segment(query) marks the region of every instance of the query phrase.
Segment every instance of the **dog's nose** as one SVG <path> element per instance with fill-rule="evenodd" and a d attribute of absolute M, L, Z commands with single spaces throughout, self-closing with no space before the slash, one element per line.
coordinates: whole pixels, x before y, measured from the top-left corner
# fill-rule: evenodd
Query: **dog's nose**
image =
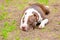
<path fill-rule="evenodd" d="M 21 28 L 23 29 L 21 30 L 26 31 L 26 28 L 24 27 Z"/>

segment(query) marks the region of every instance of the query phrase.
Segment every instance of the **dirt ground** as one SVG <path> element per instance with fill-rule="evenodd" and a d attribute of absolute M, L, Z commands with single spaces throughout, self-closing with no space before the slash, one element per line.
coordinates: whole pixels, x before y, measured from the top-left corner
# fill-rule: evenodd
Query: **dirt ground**
<path fill-rule="evenodd" d="M 44 29 L 38 29 L 30 30 L 27 32 L 21 31 L 19 27 L 20 25 L 20 21 L 21 15 L 20 17 L 21 13 L 21 10 L 19 10 L 15 7 L 11 6 L 13 4 L 11 2 L 11 5 L 10 4 L 8 8 L 10 8 L 3 11 L 9 11 L 7 12 L 11 13 L 11 16 L 9 13 L 8 17 L 10 15 L 10 18 L 6 19 L 0 21 L 0 29 L 2 29 L 3 27 L 3 23 L 6 21 L 11 22 L 12 20 L 16 20 L 17 21 L 16 26 L 17 24 L 17 28 L 13 31 L 9 33 L 7 40 L 16 40 L 16 36 L 19 40 L 60 40 L 60 23 L 59 25 L 60 19 L 60 0 L 54 0 L 54 2 L 51 0 L 49 0 L 49 5 L 48 5 L 50 8 L 50 13 L 47 17 L 49 20 L 49 22 Z M 3 0 L 0 0 L 0 3 L 4 3 L 4 1 L 5 0 L 1 1 Z M 0 36 L 0 40 L 5 40 L 1 37 L 3 36 Z M 1 9 L 0 12 L 1 14 Z M 1 31 L 2 30 L 0 30 L 0 31 Z"/>

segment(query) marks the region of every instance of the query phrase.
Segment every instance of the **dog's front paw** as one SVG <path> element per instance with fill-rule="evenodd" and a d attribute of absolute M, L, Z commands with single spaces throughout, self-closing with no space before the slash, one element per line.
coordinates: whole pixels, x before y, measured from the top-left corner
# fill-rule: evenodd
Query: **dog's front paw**
<path fill-rule="evenodd" d="M 39 25 L 39 29 L 46 27 L 44 26 L 46 25 L 43 24 Z"/>

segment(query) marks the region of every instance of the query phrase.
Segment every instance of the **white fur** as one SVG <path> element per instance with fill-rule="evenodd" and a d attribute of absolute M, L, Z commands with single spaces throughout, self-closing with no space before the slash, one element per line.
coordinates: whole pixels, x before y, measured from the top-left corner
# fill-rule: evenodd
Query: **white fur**
<path fill-rule="evenodd" d="M 48 23 L 48 19 L 44 19 L 39 26 L 39 28 L 44 28 L 47 23 Z"/>
<path fill-rule="evenodd" d="M 30 8 L 26 10 L 21 20 L 21 23 L 20 28 L 22 28 L 22 26 L 27 27 L 28 27 L 27 23 L 28 19 L 29 16 L 34 15 L 32 13 L 33 11 L 37 13 L 39 16 L 39 20 L 37 21 L 42 21 L 42 18 L 39 12 L 33 8 Z M 23 24 L 22 20 L 24 16 L 24 22 Z M 26 12 L 26 16 L 25 14 Z"/>

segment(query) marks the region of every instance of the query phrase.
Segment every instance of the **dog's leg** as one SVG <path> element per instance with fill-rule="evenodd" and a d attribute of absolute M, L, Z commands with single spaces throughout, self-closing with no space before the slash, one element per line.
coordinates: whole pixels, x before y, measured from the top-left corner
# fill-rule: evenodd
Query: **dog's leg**
<path fill-rule="evenodd" d="M 44 19 L 39 26 L 39 28 L 44 28 L 47 23 L 48 23 L 48 19 Z"/>

